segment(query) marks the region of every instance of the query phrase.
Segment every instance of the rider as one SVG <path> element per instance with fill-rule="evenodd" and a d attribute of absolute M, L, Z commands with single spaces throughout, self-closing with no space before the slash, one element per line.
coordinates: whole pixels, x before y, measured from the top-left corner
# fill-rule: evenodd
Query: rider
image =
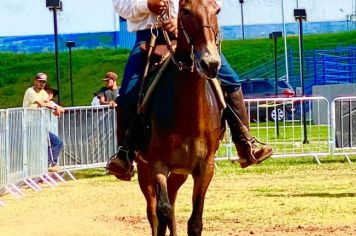
<path fill-rule="evenodd" d="M 140 79 L 143 75 L 146 58 L 146 54 L 142 53 L 140 49 L 140 43 L 149 41 L 151 36 L 151 27 L 156 21 L 157 16 L 167 11 L 168 6 L 172 18 L 163 21 L 162 26 L 170 35 L 174 39 L 177 35 L 177 30 L 178 0 L 113 0 L 114 6 L 118 14 L 127 20 L 128 30 L 136 32 L 136 40 L 127 62 L 125 69 L 117 103 L 117 135 L 119 147 L 119 151 L 110 160 L 107 165 L 108 171 L 120 179 L 130 181 L 133 171 L 132 163 L 134 156 L 134 144 L 130 139 L 131 133 L 130 124 L 137 113 L 138 96 L 140 85 Z M 256 139 L 252 137 L 249 131 L 249 120 L 246 109 L 244 104 L 242 91 L 238 76 L 228 63 L 221 53 L 221 67 L 218 73 L 218 78 L 221 82 L 222 89 L 226 96 L 226 102 L 229 108 L 225 109 L 224 113 L 232 134 L 232 139 L 235 144 L 241 167 L 244 168 L 252 164 L 261 162 L 272 155 L 272 149 L 270 145 L 259 143 Z M 161 32 L 156 39 L 156 44 L 166 44 Z"/>

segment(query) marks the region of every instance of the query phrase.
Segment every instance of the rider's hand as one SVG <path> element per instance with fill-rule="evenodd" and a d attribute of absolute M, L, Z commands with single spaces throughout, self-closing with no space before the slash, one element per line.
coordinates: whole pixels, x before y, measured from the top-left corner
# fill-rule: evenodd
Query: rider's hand
<path fill-rule="evenodd" d="M 177 18 L 173 18 L 171 19 L 170 19 L 163 21 L 163 25 L 162 25 L 165 30 L 171 35 L 177 37 L 178 30 L 177 29 Z"/>
<path fill-rule="evenodd" d="M 153 13 L 157 15 L 159 15 L 163 13 L 163 12 L 167 10 L 166 7 L 166 3 L 167 5 L 168 0 L 147 0 L 147 5 L 149 10 Z"/>

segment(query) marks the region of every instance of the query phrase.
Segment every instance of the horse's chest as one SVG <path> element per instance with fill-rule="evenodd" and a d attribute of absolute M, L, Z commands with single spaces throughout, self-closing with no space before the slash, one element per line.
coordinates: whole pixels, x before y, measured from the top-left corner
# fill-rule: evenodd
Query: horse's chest
<path fill-rule="evenodd" d="M 178 135 L 172 135 L 167 138 L 166 150 L 164 154 L 162 153 L 164 158 L 165 158 L 168 165 L 173 172 L 180 173 L 184 174 L 191 173 L 194 168 L 200 161 L 204 161 L 214 152 L 207 144 L 206 140 L 200 137 L 190 138 L 192 137 L 185 137 Z"/>

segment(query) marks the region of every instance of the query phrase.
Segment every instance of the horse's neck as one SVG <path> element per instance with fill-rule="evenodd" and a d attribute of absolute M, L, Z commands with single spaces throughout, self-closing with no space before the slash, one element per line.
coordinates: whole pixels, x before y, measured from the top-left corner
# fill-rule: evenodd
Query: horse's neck
<path fill-rule="evenodd" d="M 206 118 L 207 114 L 211 114 L 212 110 L 218 109 L 216 104 L 216 100 L 208 83 L 206 79 L 201 76 L 200 74 L 195 71 L 191 73 L 188 69 L 177 73 L 175 84 L 176 98 L 175 104 L 177 105 L 176 111 L 181 114 L 178 116 L 184 116 L 183 120 L 191 122 L 196 122 Z"/>

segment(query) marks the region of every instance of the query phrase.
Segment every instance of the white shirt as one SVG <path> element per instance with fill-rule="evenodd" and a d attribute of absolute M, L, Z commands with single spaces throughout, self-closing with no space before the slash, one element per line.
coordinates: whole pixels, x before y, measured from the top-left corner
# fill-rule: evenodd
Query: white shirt
<path fill-rule="evenodd" d="M 119 15 L 127 20 L 127 27 L 130 32 L 148 29 L 156 22 L 156 15 L 151 12 L 148 8 L 147 4 L 147 0 L 113 0 L 114 7 L 116 11 Z M 178 13 L 179 1 L 177 0 L 169 0 L 170 6 L 170 13 L 173 18 L 177 18 Z M 222 0 L 216 0 L 217 4 L 221 7 L 222 3 Z"/>
<path fill-rule="evenodd" d="M 92 106 L 100 106 L 100 101 L 96 95 L 92 100 L 91 105 Z"/>
<path fill-rule="evenodd" d="M 142 30 L 149 29 L 156 21 L 157 16 L 148 10 L 147 0 L 113 0 L 114 7 L 116 11 L 119 15 L 127 20 L 128 31 L 132 32 Z M 175 18 L 177 17 L 179 1 L 175 0 L 170 0 L 170 6 L 171 16 Z"/>

